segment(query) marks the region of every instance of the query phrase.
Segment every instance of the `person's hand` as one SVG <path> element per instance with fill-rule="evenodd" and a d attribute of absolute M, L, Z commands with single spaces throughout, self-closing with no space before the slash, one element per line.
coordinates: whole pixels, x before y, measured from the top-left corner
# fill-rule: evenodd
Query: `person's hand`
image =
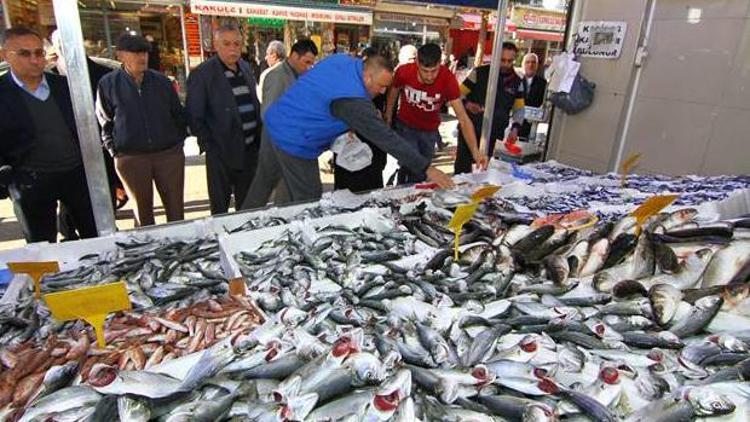
<path fill-rule="evenodd" d="M 509 133 L 507 138 L 506 141 L 507 143 L 514 144 L 518 139 L 518 130 L 515 128 L 513 128 Z"/>
<path fill-rule="evenodd" d="M 473 114 L 479 114 L 483 113 L 483 108 L 480 104 L 473 102 L 468 101 L 465 103 L 465 107 L 467 111 Z"/>
<path fill-rule="evenodd" d="M 485 155 L 481 155 L 478 157 L 474 156 L 474 161 L 478 170 L 482 170 L 483 171 L 487 169 L 488 163 L 488 157 Z"/>
<path fill-rule="evenodd" d="M 445 189 L 451 189 L 455 187 L 455 185 L 451 177 L 436 168 L 431 166 L 427 169 L 426 174 L 428 180 L 437 184 L 440 188 Z"/>

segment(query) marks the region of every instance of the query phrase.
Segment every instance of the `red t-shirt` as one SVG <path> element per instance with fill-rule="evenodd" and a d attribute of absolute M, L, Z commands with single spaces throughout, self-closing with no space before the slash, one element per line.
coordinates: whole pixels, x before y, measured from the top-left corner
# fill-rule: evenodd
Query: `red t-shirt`
<path fill-rule="evenodd" d="M 418 130 L 429 131 L 436 131 L 441 123 L 440 110 L 443 104 L 456 99 L 460 97 L 459 85 L 455 77 L 446 66 L 441 65 L 435 82 L 429 86 L 420 82 L 418 78 L 418 63 L 411 63 L 399 67 L 396 71 L 392 85 L 396 89 L 403 88 L 401 92 L 398 116 L 399 120 L 408 126 Z"/>

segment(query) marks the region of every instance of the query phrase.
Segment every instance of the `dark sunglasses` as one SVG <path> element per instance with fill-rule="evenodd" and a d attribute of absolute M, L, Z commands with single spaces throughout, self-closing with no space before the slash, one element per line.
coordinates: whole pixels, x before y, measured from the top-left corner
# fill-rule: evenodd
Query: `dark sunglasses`
<path fill-rule="evenodd" d="M 12 52 L 17 55 L 24 58 L 28 58 L 32 57 L 32 55 L 38 58 L 42 58 L 45 57 L 45 50 L 40 48 L 40 49 L 31 50 L 21 49 L 13 51 Z"/>

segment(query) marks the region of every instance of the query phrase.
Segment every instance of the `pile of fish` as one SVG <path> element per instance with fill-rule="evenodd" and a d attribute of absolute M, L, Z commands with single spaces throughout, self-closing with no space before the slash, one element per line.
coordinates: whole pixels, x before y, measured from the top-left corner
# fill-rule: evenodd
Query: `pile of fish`
<path fill-rule="evenodd" d="M 173 307 L 163 314 L 126 312 L 113 315 L 105 324 L 106 347 L 98 348 L 93 342 L 93 333 L 79 322 L 72 323 L 69 328 L 50 334 L 42 344 L 32 341 L 6 346 L 0 351 L 0 414 L 4 415 L 3 420 L 12 420 L 24 414 L 24 420 L 80 420 L 75 418 L 70 419 L 64 404 L 57 401 L 69 399 L 68 394 L 72 393 L 92 397 L 99 397 L 98 393 L 115 394 L 124 389 L 138 395 L 149 394 L 155 390 L 167 395 L 177 392 L 178 380 L 197 386 L 198 381 L 184 381 L 191 367 L 213 349 L 251 331 L 261 323 L 261 317 L 254 306 L 243 297 L 229 297 L 224 299 L 200 302 L 184 308 Z M 88 413 L 79 408 L 71 413 L 77 416 L 94 412 L 93 406 Z M 197 367 L 194 372 L 196 377 L 202 376 Z M 116 420 L 116 416 L 108 418 L 97 420 Z"/>
<path fill-rule="evenodd" d="M 525 188 L 502 190 L 500 196 L 516 205 L 518 211 L 531 211 L 543 214 L 566 213 L 582 208 L 594 211 L 601 206 L 600 217 L 610 219 L 633 209 L 648 198 L 655 195 L 672 194 L 680 195 L 673 205 L 680 207 L 696 207 L 706 203 L 722 201 L 739 192 L 745 192 L 745 199 L 750 195 L 750 175 L 722 176 L 676 176 L 641 174 L 631 174 L 626 177 L 625 190 L 621 184 L 622 175 L 614 173 L 599 175 L 589 171 L 563 165 L 550 161 L 516 167 L 510 172 L 519 183 L 523 183 Z"/>
<path fill-rule="evenodd" d="M 247 295 L 269 317 L 261 324 L 250 303 L 236 298 L 214 299 L 227 290 L 210 249 L 209 243 L 182 243 L 166 249 L 134 241 L 117 259 L 102 259 L 102 274 L 127 278 L 131 293 L 153 299 L 153 288 L 183 293 L 175 285 L 195 287 L 196 291 L 155 304 L 157 310 L 133 315 L 118 315 L 109 320 L 107 350 L 92 349 L 80 323 L 38 324 L 49 319 L 43 304 L 22 304 L 1 313 L 0 396 L 5 420 L 166 421 L 387 421 L 553 421 L 560 420 L 625 421 L 750 420 L 750 277 L 750 218 L 699 224 L 695 208 L 660 214 L 640 224 L 631 216 L 594 223 L 587 211 L 545 217 L 515 212 L 512 203 L 486 200 L 461 233 L 457 260 L 453 250 L 454 233 L 446 228 L 454 207 L 466 200 L 461 191 L 436 193 L 430 202 L 388 201 L 394 213 L 392 227 L 325 226 L 314 230 L 290 228 L 275 239 L 233 256 L 246 282 Z M 76 285 L 75 275 L 48 277 L 53 289 Z"/>
<path fill-rule="evenodd" d="M 219 261 L 219 246 L 217 241 L 212 239 L 199 239 L 192 241 L 157 240 L 132 238 L 125 242 L 117 242 L 117 249 L 113 252 L 85 255 L 78 259 L 82 266 L 75 269 L 44 276 L 41 284 L 43 293 L 47 293 L 121 281 L 126 282 L 131 302 L 136 309 L 149 309 L 176 302 L 182 302 L 183 307 L 189 302 L 205 300 L 213 296 L 224 295 L 227 291 L 227 281 L 222 272 Z"/>
<path fill-rule="evenodd" d="M 583 215 L 538 220 L 482 206 L 475 219 L 464 227 L 459 260 L 454 262 L 450 245 L 454 235 L 444 228 L 451 214 L 421 207 L 396 219 L 419 239 L 440 249 L 424 263 L 410 268 L 400 254 L 369 255 L 361 236 L 378 236 L 368 231 L 329 227 L 312 240 L 293 233 L 236 257 L 248 282 L 249 294 L 268 312 L 278 311 L 273 321 L 255 331 L 257 359 L 235 372 L 242 378 L 296 386 L 278 397 L 289 407 L 302 400 L 311 411 L 302 420 L 586 420 L 677 421 L 711 417 L 715 420 L 747 420 L 750 414 L 747 380 L 750 372 L 750 313 L 747 282 L 750 276 L 750 220 L 699 225 L 692 221 L 697 212 L 691 208 L 655 216 L 640 227 L 632 217 L 575 230 Z M 399 237 L 390 232 L 379 235 L 398 244 Z M 405 385 L 408 378 L 412 386 L 394 390 L 393 383 Z M 350 339 L 362 335 L 361 346 Z"/>

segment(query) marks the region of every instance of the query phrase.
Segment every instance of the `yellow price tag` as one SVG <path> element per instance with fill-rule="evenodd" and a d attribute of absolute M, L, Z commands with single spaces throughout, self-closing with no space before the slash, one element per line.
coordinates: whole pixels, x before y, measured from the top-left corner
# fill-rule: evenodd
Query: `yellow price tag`
<path fill-rule="evenodd" d="M 229 291 L 230 295 L 237 296 L 246 296 L 246 282 L 244 277 L 237 277 L 229 280 Z"/>
<path fill-rule="evenodd" d="M 41 296 L 41 279 L 44 274 L 53 273 L 53 274 L 59 272 L 59 264 L 55 261 L 42 261 L 38 262 L 8 262 L 7 264 L 9 269 L 15 274 L 19 274 L 24 273 L 29 275 L 33 280 L 35 287 L 35 297 L 38 298 Z"/>
<path fill-rule="evenodd" d="M 473 193 L 471 197 L 473 202 L 480 202 L 486 198 L 494 195 L 501 187 L 496 185 L 487 185 L 480 188 Z"/>
<path fill-rule="evenodd" d="M 638 226 L 643 224 L 649 217 L 655 215 L 675 201 L 680 195 L 658 195 L 650 198 L 629 214 L 636 217 Z"/>
<path fill-rule="evenodd" d="M 637 165 L 639 160 L 641 156 L 641 153 L 634 153 L 627 158 L 621 165 L 621 185 L 623 188 L 626 184 L 626 177 L 631 170 Z"/>
<path fill-rule="evenodd" d="M 459 255 L 459 241 L 460 235 L 463 225 L 470 221 L 477 209 L 479 204 L 477 202 L 472 204 L 467 204 L 458 206 L 448 226 L 454 233 L 454 260 L 458 261 Z"/>
<path fill-rule="evenodd" d="M 60 321 L 82 319 L 89 323 L 95 329 L 98 345 L 101 349 L 106 346 L 104 336 L 104 322 L 108 313 L 132 309 L 125 282 L 122 281 L 103 285 L 47 294 L 43 296 L 54 318 Z"/>

